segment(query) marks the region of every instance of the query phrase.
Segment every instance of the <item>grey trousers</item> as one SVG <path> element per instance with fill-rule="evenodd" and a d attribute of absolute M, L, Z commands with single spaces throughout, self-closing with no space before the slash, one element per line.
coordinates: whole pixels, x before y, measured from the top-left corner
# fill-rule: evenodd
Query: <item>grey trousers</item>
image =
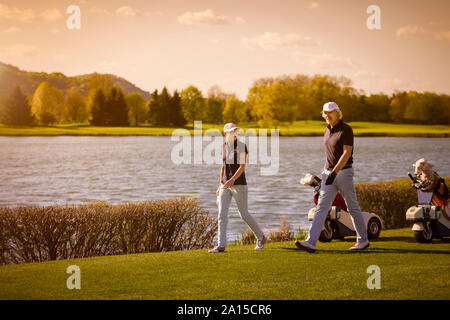
<path fill-rule="evenodd" d="M 340 192 L 344 198 L 350 215 L 357 234 L 357 242 L 365 242 L 368 240 L 367 235 L 367 231 L 357 199 L 353 181 L 354 171 L 352 167 L 339 171 L 332 185 L 326 185 L 325 183 L 331 171 L 325 169 L 322 173 L 322 183 L 315 215 L 311 226 L 309 230 L 309 234 L 306 241 L 315 247 L 330 208 L 336 196 L 337 192 Z"/>
<path fill-rule="evenodd" d="M 231 199 L 234 198 L 236 202 L 240 216 L 247 224 L 259 240 L 264 236 L 263 232 L 254 218 L 249 214 L 248 207 L 248 189 L 247 185 L 234 185 L 229 188 L 225 188 L 221 185 L 218 198 L 219 198 L 218 205 L 218 246 L 226 247 L 226 237 L 229 207 L 231 203 Z"/>

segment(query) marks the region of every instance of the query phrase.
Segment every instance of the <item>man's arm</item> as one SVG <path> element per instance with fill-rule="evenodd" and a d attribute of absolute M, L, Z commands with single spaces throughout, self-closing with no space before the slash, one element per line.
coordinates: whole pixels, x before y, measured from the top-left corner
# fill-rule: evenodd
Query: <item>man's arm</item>
<path fill-rule="evenodd" d="M 351 157 L 353 146 L 349 145 L 344 145 L 343 148 L 343 153 L 339 159 L 338 163 L 336 165 L 328 176 L 328 177 L 325 183 L 327 185 L 333 184 L 334 179 L 335 179 L 337 174 L 345 165 L 350 157 Z"/>
<path fill-rule="evenodd" d="M 334 168 L 333 169 L 334 172 L 336 172 L 336 174 L 345 166 L 350 157 L 351 157 L 352 153 L 353 146 L 349 145 L 344 145 L 343 148 L 343 152 L 338 162 Z"/>

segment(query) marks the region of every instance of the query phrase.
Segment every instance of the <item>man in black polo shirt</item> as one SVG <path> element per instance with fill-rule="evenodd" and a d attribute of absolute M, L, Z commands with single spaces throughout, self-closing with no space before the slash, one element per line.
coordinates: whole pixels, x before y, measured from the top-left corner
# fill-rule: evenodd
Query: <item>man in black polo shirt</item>
<path fill-rule="evenodd" d="M 308 252 L 314 252 L 317 241 L 327 216 L 329 210 L 336 196 L 337 192 L 340 192 L 344 198 L 357 234 L 357 243 L 349 250 L 359 250 L 366 249 L 369 245 L 366 228 L 356 196 L 353 179 L 354 172 L 352 167 L 353 159 L 353 144 L 354 138 L 352 128 L 347 124 L 342 121 L 342 113 L 338 106 L 335 102 L 327 102 L 323 107 L 322 115 L 327 123 L 324 136 L 324 142 L 326 157 L 325 165 L 322 174 L 322 181 L 320 193 L 315 215 L 306 241 L 296 241 L 295 245 L 299 248 Z"/>

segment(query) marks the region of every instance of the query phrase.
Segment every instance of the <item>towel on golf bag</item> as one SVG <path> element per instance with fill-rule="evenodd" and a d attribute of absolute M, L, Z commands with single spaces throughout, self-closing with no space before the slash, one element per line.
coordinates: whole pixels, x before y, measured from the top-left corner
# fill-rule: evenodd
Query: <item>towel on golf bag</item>
<path fill-rule="evenodd" d="M 335 199 L 334 200 L 332 204 L 332 206 L 340 207 L 342 210 L 347 211 L 347 207 L 344 199 L 342 195 L 338 192 Z M 316 194 L 318 195 L 314 197 L 314 202 L 317 206 L 318 200 L 318 198 L 319 194 Z"/>
<path fill-rule="evenodd" d="M 444 179 L 438 176 L 437 175 L 436 184 L 433 189 L 433 194 L 431 203 L 436 206 L 440 206 L 442 210 L 444 217 L 448 220 L 450 220 L 450 216 L 449 191 L 447 187 Z"/>

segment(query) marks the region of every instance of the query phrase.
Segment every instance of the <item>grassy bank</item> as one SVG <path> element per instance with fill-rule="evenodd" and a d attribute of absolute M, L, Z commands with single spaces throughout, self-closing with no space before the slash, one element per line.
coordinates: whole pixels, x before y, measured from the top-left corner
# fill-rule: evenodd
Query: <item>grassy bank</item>
<path fill-rule="evenodd" d="M 0 266 L 0 299 L 7 299 L 450 299 L 450 280 L 448 276 L 450 260 L 450 243 L 434 239 L 432 244 L 420 244 L 415 242 L 410 228 L 382 231 L 380 238 L 373 241 L 368 251 L 354 253 L 347 251 L 355 239 L 318 244 L 316 254 L 308 254 L 295 248 L 292 242 L 267 243 L 265 250 L 255 252 L 252 246 L 229 246 L 226 253 L 213 255 L 204 250 L 135 254 L 55 261 L 17 265 Z M 67 290 L 66 281 L 69 276 L 66 272 L 67 267 L 75 264 L 81 268 L 81 290 Z M 369 290 L 366 285 L 369 275 L 366 270 L 369 265 L 379 265 L 381 272 L 381 290 Z"/>
<path fill-rule="evenodd" d="M 0 124 L 0 135 L 9 136 L 27 136 L 34 135 L 43 136 L 66 135 L 105 135 L 109 136 L 136 135 L 171 135 L 176 128 L 164 127 L 153 127 L 146 125 L 135 127 L 97 127 L 86 125 L 63 125 L 47 126 L 25 127 L 13 127 Z M 413 136 L 422 137 L 450 137 L 450 125 L 423 125 L 382 123 L 367 122 L 350 122 L 356 136 L 402 136 L 409 137 Z M 316 136 L 323 135 L 325 125 L 324 121 L 298 121 L 291 123 L 284 123 L 278 126 L 281 136 Z M 219 129 L 222 132 L 222 125 L 203 124 L 202 128 L 204 131 L 213 128 Z M 249 123 L 240 125 L 244 129 L 255 128 L 258 132 L 258 127 L 257 123 Z M 193 125 L 184 127 L 193 135 Z"/>

